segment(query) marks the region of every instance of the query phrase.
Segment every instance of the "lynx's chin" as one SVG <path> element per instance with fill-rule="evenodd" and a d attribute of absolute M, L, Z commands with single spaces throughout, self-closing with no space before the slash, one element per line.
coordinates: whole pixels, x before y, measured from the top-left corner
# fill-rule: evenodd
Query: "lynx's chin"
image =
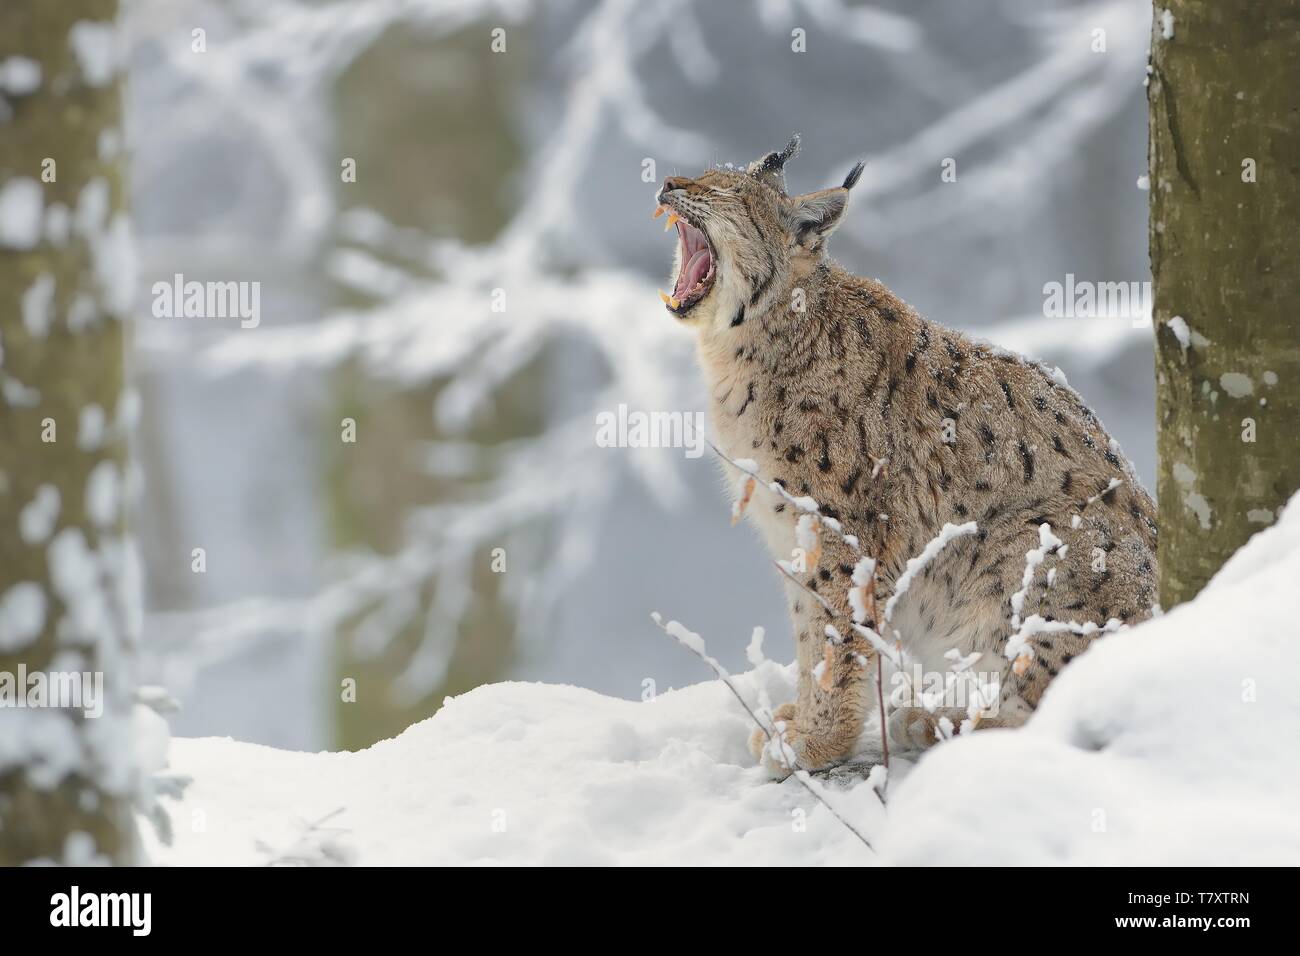
<path fill-rule="evenodd" d="M 709 294 L 714 284 L 716 276 L 714 251 L 703 231 L 663 204 L 655 209 L 654 219 L 668 210 L 667 228 L 676 225 L 678 236 L 677 273 L 672 294 L 659 293 L 668 310 L 678 317 L 683 317 Z"/>

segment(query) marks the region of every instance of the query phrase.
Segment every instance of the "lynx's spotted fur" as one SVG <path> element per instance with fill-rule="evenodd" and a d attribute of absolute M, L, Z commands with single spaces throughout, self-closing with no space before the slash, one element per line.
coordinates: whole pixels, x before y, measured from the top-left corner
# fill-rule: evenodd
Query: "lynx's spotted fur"
<path fill-rule="evenodd" d="M 1003 673 L 998 713 L 978 726 L 1015 726 L 1029 717 L 1050 681 L 1101 632 L 1149 617 L 1155 597 L 1157 532 L 1153 502 L 1092 411 L 1058 374 L 926 320 L 877 281 L 851 275 L 826 257 L 827 239 L 842 220 L 860 164 L 841 186 L 792 197 L 785 189 L 784 165 L 797 149 L 797 137 L 785 150 L 768 154 L 742 170 L 712 169 L 697 178 L 668 177 L 657 196 L 679 236 L 673 293 L 664 297 L 668 311 L 698 332 L 698 354 L 711 395 L 711 412 L 719 448 L 730 458 L 755 460 L 760 474 L 796 495 L 810 495 L 878 560 L 878 592 L 883 606 L 907 563 L 948 523 L 977 522 L 978 532 L 949 543 L 899 600 L 892 621 L 907 653 L 928 671 L 947 671 L 945 652 L 982 653 L 977 668 Z M 860 556 L 834 535 L 823 534 L 816 564 L 799 575 L 800 583 L 832 604 L 834 614 L 794 583 L 785 580 L 799 671 L 797 699 L 775 714 L 801 768 L 816 769 L 841 761 L 853 751 L 869 708 L 875 708 L 874 653 L 859 635 L 831 645 L 829 678 L 818 666 L 827 657 L 826 625 L 848 618 L 852 568 Z M 776 558 L 789 560 L 796 546 L 796 509 L 761 484 L 746 511 Z M 1004 653 L 1013 633 L 1012 596 L 1021 591 L 1027 552 L 1038 548 L 1044 523 L 1062 544 L 1049 546 L 1024 595 L 1020 617 L 1039 616 L 1019 668 Z M 938 713 L 907 707 L 890 716 L 894 742 L 923 748 L 934 742 Z M 775 773 L 789 772 L 768 752 L 767 762 Z"/>

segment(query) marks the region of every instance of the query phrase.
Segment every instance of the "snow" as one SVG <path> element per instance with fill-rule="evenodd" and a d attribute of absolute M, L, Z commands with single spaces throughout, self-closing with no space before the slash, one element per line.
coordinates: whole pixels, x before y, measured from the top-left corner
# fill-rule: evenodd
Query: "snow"
<path fill-rule="evenodd" d="M 1106 488 L 1101 492 L 1086 499 L 1084 507 L 1085 509 L 1090 506 L 1105 495 L 1119 487 L 1123 484 L 1123 480 L 1114 477 L 1109 480 Z M 1112 439 L 1112 450 L 1119 454 L 1115 447 L 1114 441 Z M 1060 554 L 1065 555 L 1065 551 L 1063 548 Z"/>
<path fill-rule="evenodd" d="M 69 40 L 87 85 L 95 87 L 103 86 L 112 80 L 117 67 L 116 33 L 113 23 L 104 21 L 79 21 L 70 29 Z"/>
<path fill-rule="evenodd" d="M 30 177 L 19 176 L 9 179 L 0 189 L 0 248 L 26 250 L 35 247 L 41 237 L 42 230 L 43 192 L 38 182 Z"/>
<path fill-rule="evenodd" d="M 1160 13 L 1161 35 L 1162 39 L 1167 40 L 1173 39 L 1175 34 L 1175 18 L 1171 10 L 1165 9 Z"/>
<path fill-rule="evenodd" d="M 4 716 L 6 733 L 0 735 L 0 769 L 16 766 L 25 766 L 28 780 L 37 788 L 51 789 L 56 786 L 69 774 L 82 767 L 82 749 L 77 733 L 77 726 L 61 709 L 6 709 Z M 94 721 L 86 723 L 93 728 L 102 722 Z"/>
<path fill-rule="evenodd" d="M 110 208 L 110 193 L 108 180 L 101 176 L 92 179 L 85 183 L 78 194 L 74 219 L 76 231 L 85 238 L 92 239 L 99 234 L 107 220 Z"/>
<path fill-rule="evenodd" d="M 134 430 L 139 421 L 141 410 L 141 399 L 139 391 L 132 387 L 127 386 L 119 396 L 115 416 L 116 420 L 115 425 L 122 432 L 128 434 Z"/>
<path fill-rule="evenodd" d="M 777 482 L 773 482 L 768 486 L 771 490 L 782 494 L 796 507 L 805 512 L 812 513 L 818 512 L 820 507 L 817 501 L 810 496 L 792 496 L 785 493 L 781 485 Z"/>
<path fill-rule="evenodd" d="M 809 554 L 813 554 L 819 547 L 819 540 L 817 530 L 817 519 L 811 514 L 802 514 L 796 522 L 795 537 L 797 546 Z"/>
<path fill-rule="evenodd" d="M 1165 322 L 1177 339 L 1184 357 L 1190 347 L 1204 348 L 1212 344 L 1210 340 L 1199 332 L 1192 328 L 1182 316 L 1174 316 Z"/>
<path fill-rule="evenodd" d="M 511 683 L 486 686 L 451 700 L 437 716 L 361 753 L 302 754 L 220 739 L 172 740 L 171 770 L 195 777 L 180 803 L 164 801 L 175 822 L 176 845 L 166 849 L 147 832 L 155 862 L 234 864 L 265 861 L 257 841 L 272 848 L 293 845 L 309 823 L 344 808 L 331 822 L 362 865 L 466 862 L 532 864 L 669 864 L 693 861 L 776 864 L 792 859 L 848 864 L 868 863 L 871 856 L 796 784 L 769 785 L 746 747 L 752 725 L 720 681 L 658 694 L 653 702 L 629 702 L 570 686 Z M 843 813 L 865 818 L 876 798 L 862 786 L 841 797 Z M 793 691 L 786 670 L 773 668 L 774 696 L 787 697 Z M 194 811 L 206 811 L 205 831 L 193 832 Z M 801 833 L 791 824 L 801 816 L 807 828 Z"/>
<path fill-rule="evenodd" d="M 13 585 L 0 596 L 0 652 L 8 654 L 26 646 L 40 634 L 44 626 L 46 613 L 46 599 L 43 589 L 35 582 L 25 581 Z"/>
<path fill-rule="evenodd" d="M 9 405 L 16 407 L 34 407 L 39 405 L 41 399 L 40 390 L 28 386 L 11 376 L 0 373 L 0 394 Z"/>
<path fill-rule="evenodd" d="M 1049 553 L 1061 546 L 1063 542 L 1052 533 L 1050 524 L 1044 523 L 1039 526 L 1040 546 L 1026 552 L 1024 569 L 1021 588 L 1011 596 L 1010 601 L 1012 612 L 1011 625 L 1013 629 L 1019 628 L 1021 623 L 1020 617 L 1027 594 L 1031 586 L 1037 569 L 1043 562 Z M 1007 657 L 1012 658 L 1019 656 L 1011 653 L 1010 643 L 1007 648 Z M 1112 488 L 1116 482 L 1112 479 Z"/>
<path fill-rule="evenodd" d="M 849 589 L 848 596 L 852 614 L 853 622 L 858 625 L 864 624 L 868 618 L 867 593 L 870 585 L 875 581 L 876 562 L 874 558 L 868 556 L 858 560 L 853 569 L 851 579 L 853 587 Z M 853 542 L 853 546 L 857 547 L 856 537 Z"/>
<path fill-rule="evenodd" d="M 100 528 L 110 527 L 118 518 L 120 495 L 120 481 L 117 465 L 112 460 L 104 460 L 95 465 L 87 479 L 85 490 L 85 510 L 88 517 Z"/>
<path fill-rule="evenodd" d="M 131 711 L 133 749 L 136 765 L 144 773 L 152 773 L 166 769 L 170 740 L 170 733 L 166 720 L 150 706 L 138 702 Z"/>
<path fill-rule="evenodd" d="M 868 612 L 864 590 L 863 586 L 858 586 L 849 590 L 848 595 L 853 621 L 857 624 L 863 624 L 867 620 Z"/>
<path fill-rule="evenodd" d="M 98 449 L 104 442 L 106 430 L 106 416 L 102 406 L 95 403 L 89 403 L 81 408 L 78 418 L 78 435 L 77 440 L 78 448 L 84 451 L 92 451 Z"/>
<path fill-rule="evenodd" d="M 885 620 L 890 620 L 897 601 L 906 594 L 913 580 L 947 544 L 956 538 L 978 533 L 977 522 L 971 521 L 960 525 L 945 523 L 939 534 L 928 543 L 919 555 L 908 560 L 904 571 L 895 584 L 893 592 L 886 603 L 884 614 Z"/>
<path fill-rule="evenodd" d="M 46 273 L 39 276 L 23 294 L 21 302 L 21 313 L 23 323 L 32 338 L 44 338 L 48 333 L 53 317 L 52 313 L 55 291 L 55 280 L 51 274 Z"/>
<path fill-rule="evenodd" d="M 61 496 L 57 486 L 47 483 L 39 486 L 36 490 L 31 501 L 23 507 L 19 514 L 19 530 L 21 538 L 26 544 L 33 545 L 40 544 L 47 540 L 54 530 L 61 506 Z"/>
<path fill-rule="evenodd" d="M 39 88 L 42 77 L 42 70 L 39 62 L 28 57 L 15 55 L 0 61 L 0 92 L 14 97 L 29 95 Z"/>
<path fill-rule="evenodd" d="M 72 303 L 67 312 L 66 321 L 68 329 L 73 332 L 80 332 L 92 326 L 100 317 L 98 308 L 93 297 L 85 292 L 78 292 L 74 297 Z"/>
<path fill-rule="evenodd" d="M 913 765 L 896 757 L 886 810 L 868 781 L 824 784 L 838 811 L 872 841 L 873 855 L 793 778 L 777 785 L 756 767 L 745 743 L 754 726 L 721 681 L 711 680 L 641 701 L 618 700 L 570 686 L 518 683 L 489 684 L 450 700 L 436 716 L 362 752 L 308 754 L 214 738 L 171 740 L 171 770 L 194 778 L 179 801 L 164 801 L 175 824 L 176 842 L 167 848 L 145 829 L 154 862 L 173 865 L 260 863 L 278 848 L 313 842 L 313 823 L 330 816 L 331 838 L 354 853 L 359 864 L 909 864 L 1285 864 L 1300 858 L 1300 822 L 1292 805 L 1300 774 L 1290 750 L 1300 730 L 1300 704 L 1286 682 L 1300 664 L 1300 648 L 1290 632 L 1295 610 L 1292 584 L 1300 572 L 1300 501 L 1298 495 L 1276 525 L 1257 534 L 1193 601 L 1136 627 L 1105 636 L 1061 672 L 1025 728 L 979 732 L 939 744 Z M 792 700 L 794 671 L 754 655 L 755 669 L 731 679 L 747 699 Z"/>
<path fill-rule="evenodd" d="M 95 274 L 104 295 L 105 304 L 109 311 L 121 318 L 130 310 L 134 294 L 134 280 L 138 269 L 128 218 L 123 214 L 116 214 L 105 230 L 92 243 Z"/>
<path fill-rule="evenodd" d="M 46 210 L 46 214 L 44 230 L 46 240 L 56 246 L 63 246 L 71 235 L 72 219 L 72 214 L 66 205 L 57 202 L 51 204 Z"/>
<path fill-rule="evenodd" d="M 670 621 L 663 625 L 666 632 L 685 647 L 703 658 L 707 658 L 705 643 L 700 635 L 688 629 L 677 621 Z M 659 621 L 657 613 L 654 620 Z"/>
<path fill-rule="evenodd" d="M 93 553 L 88 546 L 84 534 L 79 528 L 69 527 L 59 532 L 47 547 L 47 558 L 51 583 L 54 591 L 62 601 L 67 611 L 67 616 L 60 621 L 60 639 L 73 643 L 101 637 L 111 630 L 112 619 L 100 582 L 100 569 Z"/>
<path fill-rule="evenodd" d="M 874 558 L 868 557 L 863 557 L 855 565 L 852 572 L 852 582 L 856 585 L 861 587 L 870 583 L 874 578 L 876 566 L 876 562 Z"/>
<path fill-rule="evenodd" d="M 1188 325 L 1185 319 L 1180 316 L 1175 316 L 1170 319 L 1166 323 L 1175 336 L 1180 345 L 1183 352 L 1185 354 L 1190 344 L 1190 333 Z"/>

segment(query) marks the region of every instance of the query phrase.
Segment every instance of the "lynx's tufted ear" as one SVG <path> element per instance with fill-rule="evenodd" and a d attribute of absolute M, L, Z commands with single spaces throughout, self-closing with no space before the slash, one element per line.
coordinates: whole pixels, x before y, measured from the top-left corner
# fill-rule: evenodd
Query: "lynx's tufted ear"
<path fill-rule="evenodd" d="M 781 192 L 785 194 L 784 166 L 799 151 L 800 137 L 796 132 L 783 150 L 770 152 L 748 165 L 747 171 L 750 175 L 766 183 Z"/>
<path fill-rule="evenodd" d="M 795 243 L 811 252 L 819 250 L 827 238 L 838 228 L 847 207 L 849 191 L 857 182 L 865 165 L 860 162 L 855 165 L 846 178 L 842 186 L 825 189 L 793 197 L 787 216 L 788 227 Z"/>

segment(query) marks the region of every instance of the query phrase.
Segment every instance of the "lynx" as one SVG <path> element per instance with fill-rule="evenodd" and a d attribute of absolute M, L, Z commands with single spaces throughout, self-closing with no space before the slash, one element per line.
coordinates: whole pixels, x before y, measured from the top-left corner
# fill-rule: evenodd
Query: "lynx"
<path fill-rule="evenodd" d="M 796 642 L 797 698 L 772 715 L 785 746 L 773 748 L 756 732 L 754 753 L 778 777 L 795 767 L 814 771 L 841 762 L 853 752 L 868 712 L 876 706 L 875 653 L 861 634 L 847 627 L 854 567 L 864 554 L 876 558 L 877 608 L 893 594 L 907 564 L 945 525 L 975 522 L 975 531 L 949 541 L 897 600 L 887 632 L 926 671 L 947 671 L 953 651 L 1001 674 L 995 716 L 976 716 L 977 727 L 1016 727 L 1030 716 L 1051 680 L 1096 637 L 1151 616 L 1155 597 L 1157 528 L 1153 503 L 1115 442 L 1060 373 L 928 321 L 877 281 L 852 275 L 827 257 L 827 242 L 842 220 L 863 165 L 856 165 L 841 185 L 795 196 L 786 191 L 785 166 L 798 149 L 798 138 L 742 168 L 712 168 L 697 178 L 667 177 L 656 198 L 678 236 L 671 293 L 660 293 L 670 314 L 697 332 L 697 353 L 709 389 L 714 433 L 729 480 L 739 477 L 735 461 L 749 460 L 763 478 L 745 510 L 774 557 L 788 561 L 797 551 L 800 510 L 767 483 L 812 499 L 860 545 L 856 550 L 838 535 L 823 533 L 804 569 L 782 577 Z M 894 746 L 921 750 L 935 743 L 946 716 L 958 725 L 968 714 L 911 706 L 894 709 L 887 726 Z"/>

